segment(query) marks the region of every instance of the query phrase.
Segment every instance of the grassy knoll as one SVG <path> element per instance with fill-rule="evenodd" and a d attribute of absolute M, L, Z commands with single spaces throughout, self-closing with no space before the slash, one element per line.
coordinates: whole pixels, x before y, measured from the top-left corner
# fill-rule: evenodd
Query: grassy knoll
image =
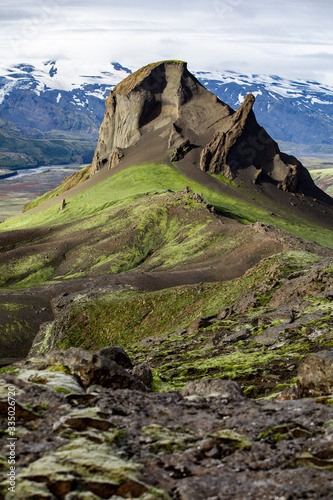
<path fill-rule="evenodd" d="M 203 194 L 205 200 L 216 207 L 219 212 L 234 214 L 236 218 L 245 222 L 254 222 L 258 220 L 275 225 L 292 233 L 323 245 L 333 248 L 333 232 L 325 229 L 300 217 L 289 212 L 280 216 L 273 216 L 268 211 L 236 198 L 222 194 L 198 183 L 184 176 L 174 167 L 164 164 L 145 164 L 130 167 L 70 198 L 65 210 L 59 212 L 59 206 L 53 206 L 32 215 L 28 212 L 4 222 L 0 227 L 0 231 L 70 223 L 81 221 L 97 214 L 101 214 L 111 208 L 117 208 L 124 207 L 130 203 L 147 195 L 167 190 L 180 191 L 187 185 L 195 192 Z"/>
<path fill-rule="evenodd" d="M 222 307 L 228 307 L 235 303 L 240 297 L 261 285 L 275 281 L 276 279 L 317 261 L 318 257 L 310 253 L 297 251 L 276 255 L 262 261 L 239 278 L 230 281 L 215 283 L 204 283 L 175 287 L 152 292 L 145 292 L 132 290 L 112 293 L 102 293 L 97 297 L 91 299 L 88 294 L 81 294 L 69 310 L 67 315 L 59 320 L 59 326 L 64 332 L 63 338 L 56 347 L 68 348 L 72 346 L 94 350 L 109 344 L 122 346 L 127 348 L 147 336 L 163 336 L 173 331 L 186 326 L 193 319 L 199 316 L 211 316 L 217 314 Z M 58 328 L 55 321 L 53 328 Z"/>

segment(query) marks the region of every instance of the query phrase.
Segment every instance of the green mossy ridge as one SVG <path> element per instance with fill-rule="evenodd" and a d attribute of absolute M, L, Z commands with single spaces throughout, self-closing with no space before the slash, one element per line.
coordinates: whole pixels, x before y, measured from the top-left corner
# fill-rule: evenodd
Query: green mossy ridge
<path fill-rule="evenodd" d="M 87 189 L 81 193 L 70 198 L 66 207 L 61 213 L 57 205 L 33 214 L 26 213 L 3 222 L 0 227 L 1 231 L 70 223 L 82 220 L 84 224 L 88 218 L 112 208 L 124 207 L 134 201 L 153 193 L 160 193 L 168 189 L 175 191 L 182 191 L 187 185 L 195 192 L 203 192 L 205 199 L 210 202 L 209 194 L 220 202 L 221 207 L 226 203 L 226 211 L 233 212 L 232 208 L 236 209 L 238 205 L 237 201 L 232 198 L 217 193 L 189 179 L 183 175 L 174 167 L 164 164 L 146 164 L 130 167 Z M 244 204 L 244 211 L 248 210 L 248 206 Z M 208 196 L 204 195 L 206 190 Z"/>
<path fill-rule="evenodd" d="M 149 200 L 148 206 L 139 202 L 134 202 L 124 209 L 115 209 L 106 214 L 99 223 L 100 227 L 100 240 L 94 245 L 80 245 L 68 255 L 75 260 L 76 267 L 66 275 L 56 276 L 56 280 L 74 276 L 76 270 L 89 265 L 92 274 L 97 274 L 102 265 L 107 273 L 119 273 L 136 268 L 149 258 L 148 269 L 171 269 L 176 265 L 199 258 L 205 251 L 221 242 L 222 236 L 214 237 L 213 230 L 209 228 L 214 224 L 209 212 L 203 214 L 201 205 L 193 201 L 189 196 L 184 195 L 171 199 L 169 194 L 163 194 Z M 97 220 L 90 220 L 83 223 L 83 229 L 94 226 Z M 113 245 L 114 251 L 110 251 L 109 245 Z M 184 202 L 187 210 L 182 210 Z M 131 240 L 126 236 L 131 232 Z"/>
<path fill-rule="evenodd" d="M 59 206 L 53 206 L 34 214 L 27 212 L 19 216 L 7 220 L 1 224 L 0 231 L 10 230 L 78 222 L 94 215 L 100 214 L 113 207 L 123 207 L 149 193 L 162 192 L 168 189 L 175 191 L 182 191 L 187 184 L 195 193 L 202 193 L 206 201 L 215 207 L 220 213 L 231 214 L 241 220 L 251 222 L 259 220 L 266 223 L 275 225 L 292 233 L 323 245 L 333 248 L 333 232 L 303 219 L 290 212 L 286 213 L 286 217 L 271 216 L 266 210 L 227 195 L 219 193 L 184 176 L 175 167 L 165 164 L 154 164 L 134 165 L 112 176 L 96 185 L 69 199 L 65 209 L 60 213 Z"/>
<path fill-rule="evenodd" d="M 9 288 L 13 289 L 28 288 L 38 285 L 50 279 L 54 273 L 55 267 L 54 263 L 55 259 L 55 256 L 50 255 L 51 253 L 40 252 L 37 254 L 25 256 L 10 262 L 10 267 L 7 263 L 0 266 L 0 288 Z"/>
<path fill-rule="evenodd" d="M 258 435 L 258 440 L 265 440 L 267 439 L 274 442 L 278 442 L 284 440 L 291 440 L 296 438 L 307 437 L 312 437 L 312 432 L 304 427 L 300 425 L 294 424 L 286 424 L 272 427 L 263 432 Z"/>
<path fill-rule="evenodd" d="M 201 357 L 196 360 L 191 358 L 187 361 L 177 362 L 171 362 L 162 366 L 158 371 L 159 377 L 172 383 L 175 381 L 184 383 L 190 380 L 206 378 L 214 378 L 233 379 L 246 378 L 257 373 L 261 369 L 273 361 L 279 360 L 283 361 L 287 358 L 296 357 L 301 360 L 303 356 L 294 351 L 302 347 L 293 346 L 295 347 L 288 346 L 289 350 L 279 349 L 267 353 L 264 347 L 262 351 L 249 352 L 237 351 L 233 353 L 206 359 Z"/>
<path fill-rule="evenodd" d="M 80 184 L 90 176 L 91 168 L 91 164 L 78 171 L 72 174 L 64 179 L 59 186 L 52 190 L 45 193 L 34 200 L 26 204 L 23 209 L 23 213 L 39 205 L 44 202 L 57 196 Z"/>
<path fill-rule="evenodd" d="M 246 293 L 254 289 L 259 283 L 263 283 L 263 276 L 269 276 L 270 270 L 275 269 L 280 261 L 284 262 L 284 255 L 279 254 L 262 261 L 256 266 L 245 273 L 242 277 L 228 282 L 218 283 L 209 283 L 183 286 L 152 292 L 127 291 L 100 295 L 97 299 L 89 300 L 83 299 L 74 304 L 66 320 L 66 337 L 57 344 L 57 348 L 82 347 L 88 349 L 97 349 L 111 343 L 128 348 L 145 337 L 164 335 L 189 324 L 191 320 L 199 316 L 210 316 L 218 313 L 220 309 L 231 305 Z"/>
<path fill-rule="evenodd" d="M 157 269 L 172 269 L 187 262 L 192 263 L 200 259 L 205 252 L 210 252 L 210 257 L 227 250 L 234 245 L 240 245 L 242 240 L 242 231 L 234 238 L 227 239 L 217 232 L 218 226 L 211 214 L 187 194 L 183 193 L 177 194 L 164 193 L 153 197 L 144 203 L 140 201 L 133 202 L 125 208 L 115 208 L 84 220 L 80 223 L 61 226 L 57 232 L 57 244 L 50 249 L 49 243 L 55 237 L 53 233 L 47 233 L 39 242 L 47 244 L 49 251 L 44 250 L 38 254 L 23 256 L 18 260 L 14 257 L 0 267 L 1 276 L 0 287 L 16 289 L 29 287 L 47 282 L 85 276 L 124 272 L 137 267 L 149 259 L 145 264 L 146 270 Z M 74 240 L 77 233 L 77 244 L 71 250 L 65 243 Z M 89 231 L 89 238 L 79 241 L 83 231 Z"/>
<path fill-rule="evenodd" d="M 21 311 L 23 309 L 30 307 L 25 304 L 9 303 L 0 303 L 0 312 L 3 308 L 3 310 L 13 312 Z"/>

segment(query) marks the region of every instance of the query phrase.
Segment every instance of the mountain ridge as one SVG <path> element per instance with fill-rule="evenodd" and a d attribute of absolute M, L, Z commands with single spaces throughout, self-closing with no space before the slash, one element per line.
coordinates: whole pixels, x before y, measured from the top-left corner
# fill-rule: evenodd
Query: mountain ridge
<path fill-rule="evenodd" d="M 104 115 L 104 101 L 110 90 L 132 71 L 116 63 L 97 64 L 97 63 L 60 60 L 29 64 L 0 65 L 0 118 L 6 122 L 1 128 L 7 133 L 13 134 L 13 128 L 17 129 L 11 142 L 6 145 L 1 138 L 2 160 L 7 159 L 6 165 L 15 166 L 6 151 L 24 152 L 24 148 L 15 145 L 15 141 L 21 135 L 35 139 L 58 139 L 63 141 L 71 135 L 82 140 L 97 140 L 99 127 Z M 243 75 L 231 72 L 207 72 L 197 71 L 193 72 L 202 84 L 230 106 L 236 108 L 242 103 L 247 93 L 252 93 L 256 98 L 254 109 L 259 122 L 275 140 L 285 143 L 283 147 L 301 154 L 332 152 L 332 142 L 333 88 L 314 82 L 289 80 L 261 75 Z M 47 164 L 47 155 L 39 159 L 33 153 L 30 159 L 21 159 L 21 166 L 35 164 Z M 93 153 L 91 144 L 87 144 L 92 158 Z M 71 161 L 70 153 L 66 152 L 67 162 Z M 49 156 L 52 157 L 52 150 L 49 146 Z"/>

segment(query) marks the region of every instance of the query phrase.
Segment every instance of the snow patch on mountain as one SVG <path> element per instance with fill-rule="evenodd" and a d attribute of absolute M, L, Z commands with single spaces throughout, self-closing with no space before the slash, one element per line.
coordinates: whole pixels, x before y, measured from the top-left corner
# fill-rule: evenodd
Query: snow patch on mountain
<path fill-rule="evenodd" d="M 235 84 L 244 87 L 264 87 L 266 91 L 271 92 L 276 95 L 279 95 L 285 98 L 292 99 L 302 98 L 311 100 L 316 94 L 333 97 L 333 87 L 325 86 L 317 82 L 300 80 L 290 80 L 274 75 L 260 75 L 256 74 L 248 75 L 243 75 L 230 71 L 221 72 L 219 71 L 212 71 L 206 72 L 202 71 L 198 71 L 193 73 L 205 86 L 214 82 L 218 86 L 225 86 L 229 84 Z M 332 101 L 323 100 L 322 104 L 332 104 Z"/>
<path fill-rule="evenodd" d="M 128 68 L 124 68 L 118 63 L 107 63 L 102 65 L 89 62 L 77 63 L 67 60 L 61 60 L 57 61 L 48 61 L 43 63 L 37 62 L 33 64 L 20 64 L 9 66 L 0 63 L 0 105 L 3 99 L 19 85 L 20 89 L 32 89 L 37 95 L 50 90 L 58 90 L 70 92 L 76 89 L 83 89 L 90 85 L 99 87 L 103 85 L 110 87 L 114 86 L 126 77 L 130 71 Z M 94 95 L 99 98 L 105 98 L 100 91 L 97 89 L 89 95 Z"/>
<path fill-rule="evenodd" d="M 15 88 L 18 82 L 14 80 L 15 81 L 9 81 L 4 84 L 2 88 L 0 88 L 0 103 L 1 105 L 6 96 L 7 95 Z"/>

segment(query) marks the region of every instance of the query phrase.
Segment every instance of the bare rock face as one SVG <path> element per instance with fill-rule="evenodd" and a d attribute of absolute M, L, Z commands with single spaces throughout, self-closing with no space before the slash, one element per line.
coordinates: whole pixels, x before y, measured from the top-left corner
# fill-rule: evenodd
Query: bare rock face
<path fill-rule="evenodd" d="M 100 130 L 100 135 L 93 162 L 93 173 L 112 164 L 114 154 L 118 148 L 125 149 L 137 143 L 148 133 L 159 131 L 167 149 L 174 150 L 193 134 L 198 135 L 204 133 L 213 126 L 215 121 L 227 117 L 234 112 L 203 87 L 188 71 L 185 62 L 167 61 L 159 63 L 151 64 L 132 74 L 114 88 L 106 101 L 106 110 L 105 117 Z"/>
<path fill-rule="evenodd" d="M 274 183 L 278 188 L 294 193 L 305 190 L 313 184 L 310 176 L 307 171 L 296 158 L 281 153 L 277 144 L 257 122 L 252 108 L 255 101 L 253 94 L 248 94 L 243 103 L 237 111 L 231 118 L 230 128 L 226 132 L 218 130 L 212 141 L 202 150 L 200 160 L 200 168 L 204 171 L 209 171 L 215 174 L 221 174 L 232 181 L 241 170 L 252 168 L 253 183 L 257 184 L 266 180 Z"/>

